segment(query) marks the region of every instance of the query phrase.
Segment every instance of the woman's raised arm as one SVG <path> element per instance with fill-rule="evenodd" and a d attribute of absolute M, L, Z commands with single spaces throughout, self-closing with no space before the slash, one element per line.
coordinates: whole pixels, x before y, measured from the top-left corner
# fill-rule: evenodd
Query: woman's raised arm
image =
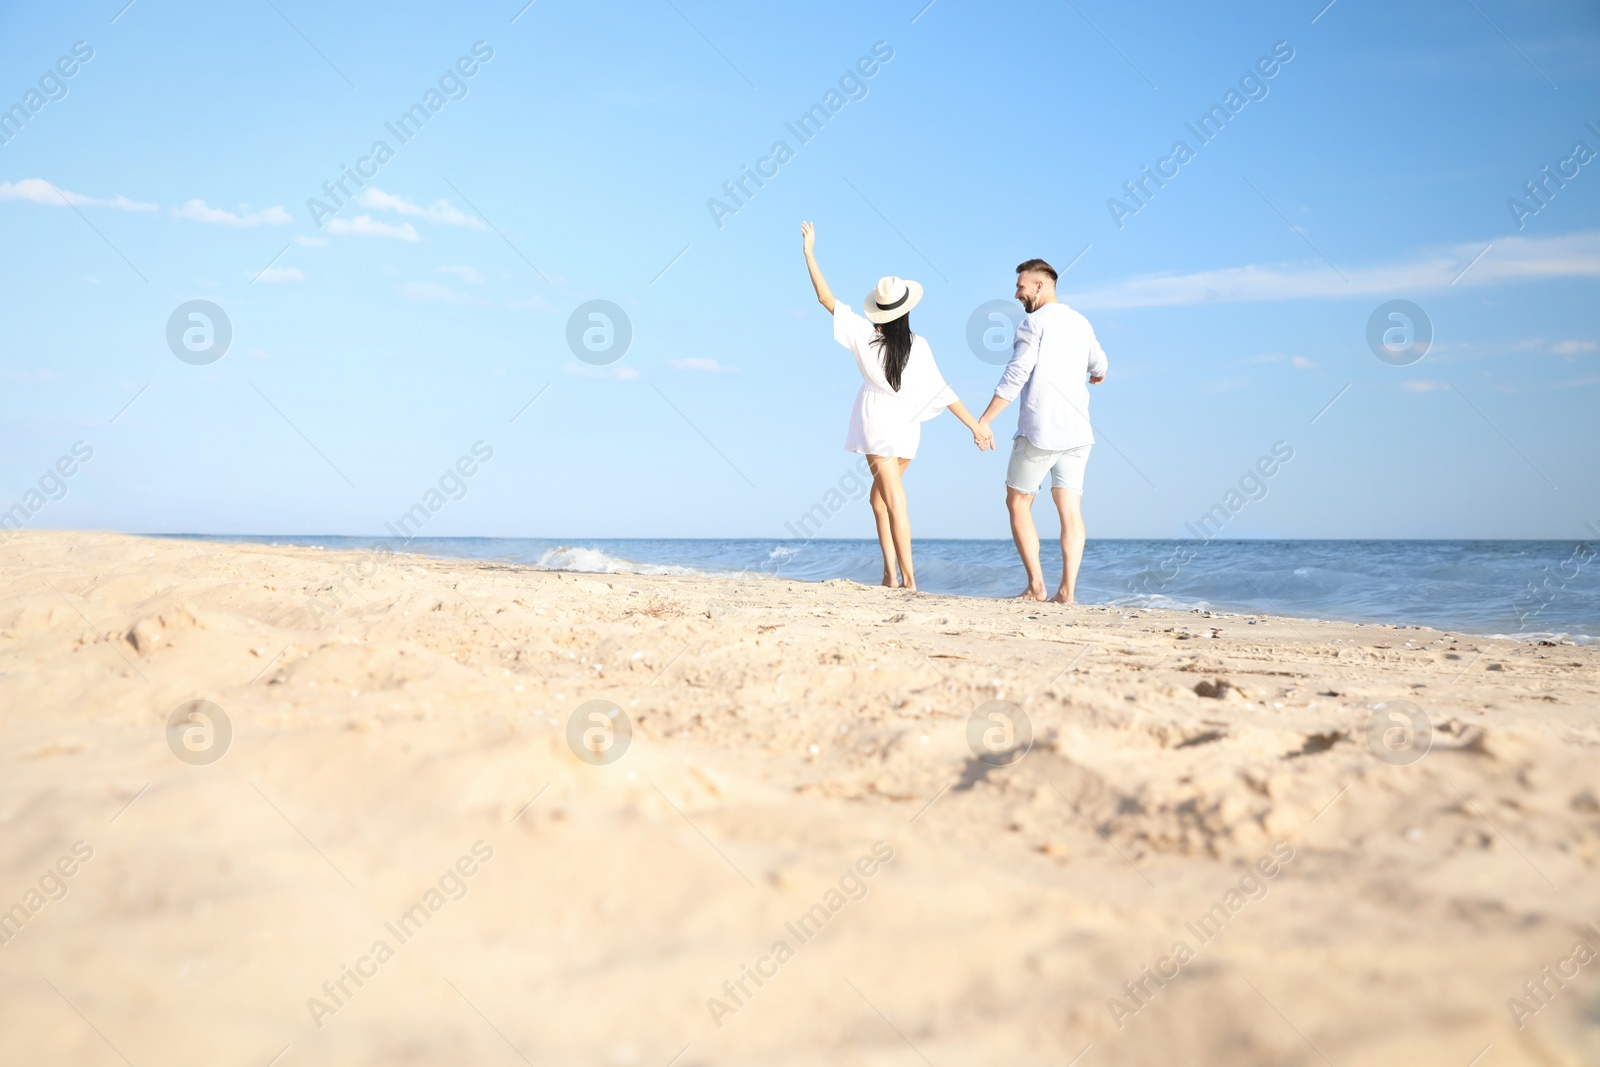
<path fill-rule="evenodd" d="M 813 225 L 809 222 L 803 222 L 801 228 L 803 240 L 803 250 L 811 280 L 820 304 L 832 315 L 835 309 L 836 301 L 818 265 L 814 255 L 815 234 Z"/>

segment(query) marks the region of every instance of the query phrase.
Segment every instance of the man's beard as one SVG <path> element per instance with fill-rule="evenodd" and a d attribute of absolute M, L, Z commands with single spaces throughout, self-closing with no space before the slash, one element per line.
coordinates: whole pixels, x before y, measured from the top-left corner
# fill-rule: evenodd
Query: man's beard
<path fill-rule="evenodd" d="M 1023 296 L 1020 301 L 1026 313 L 1030 313 L 1036 309 L 1036 305 L 1033 298 L 1028 296 Z"/>

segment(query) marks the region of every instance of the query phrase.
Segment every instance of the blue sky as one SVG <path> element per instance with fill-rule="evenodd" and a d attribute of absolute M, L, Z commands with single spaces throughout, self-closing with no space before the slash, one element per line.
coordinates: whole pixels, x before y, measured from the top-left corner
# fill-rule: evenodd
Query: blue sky
<path fill-rule="evenodd" d="M 1576 144 L 1600 153 L 1600 10 L 1588 2 L 1242 3 L 1225 6 L 936 2 L 724 6 L 697 0 L 332 7 L 291 0 L 217 4 L 10 5 L 0 16 L 0 106 L 24 105 L 1 145 L 0 510 L 11 507 L 80 439 L 94 450 L 29 524 L 148 531 L 381 534 L 481 440 L 494 452 L 427 523 L 430 536 L 779 536 L 853 466 L 842 445 L 857 374 L 808 290 L 797 223 L 816 221 L 819 257 L 837 293 L 854 302 L 884 273 L 926 284 L 913 323 L 968 406 L 984 405 L 1000 372 L 967 346 L 968 317 L 986 301 L 1009 298 L 1017 261 L 1040 255 L 1065 268 L 1060 290 L 1095 323 L 1111 366 L 1092 403 L 1098 433 L 1085 504 L 1092 536 L 1179 536 L 1280 441 L 1294 452 L 1226 536 L 1576 538 L 1600 518 L 1593 424 L 1600 392 L 1600 161 L 1577 162 Z M 1004 537 L 1003 454 L 978 454 L 953 417 L 930 421 L 908 483 L 919 536 Z M 1368 319 L 1390 300 L 1412 301 L 1431 321 L 1433 347 L 1408 366 L 1383 362 L 1367 344 Z M 219 305 L 233 334 L 220 361 L 190 364 L 168 348 L 168 318 L 191 299 Z M 569 318 L 596 299 L 624 309 L 633 340 L 616 362 L 580 361 L 568 344 Z M 322 185 L 359 166 L 370 175 L 330 217 Z M 871 536 L 868 506 L 858 501 L 832 521 L 825 536 Z M 432 89 L 437 107 L 403 144 L 388 127 Z M 785 124 L 830 101 L 838 108 L 804 144 Z M 1571 174 L 1540 205 L 1523 191 L 1548 168 Z M 1139 204 L 1123 188 L 1163 164 L 1171 176 Z M 760 165 L 771 175 L 734 205 L 722 188 Z M 1208 142 L 1189 129 L 1216 104 L 1228 118 Z"/>

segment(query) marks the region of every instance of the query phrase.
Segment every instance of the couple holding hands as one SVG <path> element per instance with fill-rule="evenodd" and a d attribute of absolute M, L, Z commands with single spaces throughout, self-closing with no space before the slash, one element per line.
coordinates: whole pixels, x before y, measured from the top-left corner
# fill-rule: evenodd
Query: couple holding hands
<path fill-rule="evenodd" d="M 1085 317 L 1056 300 L 1057 272 L 1043 259 L 1031 259 L 1018 266 L 1015 296 L 1026 313 L 1016 331 L 1013 353 L 983 415 L 975 420 L 941 376 L 927 340 L 911 331 L 908 314 L 924 295 L 921 284 L 893 276 L 882 278 L 863 303 L 864 317 L 834 297 L 814 256 L 815 228 L 802 222 L 803 252 L 818 300 L 833 318 L 833 339 L 852 351 L 863 381 L 852 411 L 845 450 L 865 455 L 873 477 L 870 499 L 884 561 L 883 585 L 916 591 L 904 475 L 919 446 L 921 424 L 947 408 L 970 430 L 980 451 L 996 447 L 990 423 L 1020 397 L 1018 425 L 1006 474 L 1006 497 L 1013 539 L 1027 573 L 1028 586 L 1018 599 L 1047 600 L 1031 507 L 1047 472 L 1060 519 L 1063 575 L 1052 602 L 1072 604 L 1086 537 L 1081 505 L 1085 466 L 1094 440 L 1088 413 L 1088 385 L 1102 382 L 1107 371 L 1107 359 Z"/>

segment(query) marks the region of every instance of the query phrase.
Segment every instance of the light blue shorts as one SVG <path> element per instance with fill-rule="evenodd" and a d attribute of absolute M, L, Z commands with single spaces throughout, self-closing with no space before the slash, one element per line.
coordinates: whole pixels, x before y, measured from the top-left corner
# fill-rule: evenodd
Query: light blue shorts
<path fill-rule="evenodd" d="M 1036 494 L 1039 490 L 1046 472 L 1050 473 L 1052 489 L 1068 489 L 1082 494 L 1087 461 L 1092 445 L 1083 445 L 1062 451 L 1051 451 L 1036 447 L 1024 437 L 1018 435 L 1013 442 L 1013 448 L 1008 465 L 1006 483 L 1009 487 L 1023 493 Z"/>

